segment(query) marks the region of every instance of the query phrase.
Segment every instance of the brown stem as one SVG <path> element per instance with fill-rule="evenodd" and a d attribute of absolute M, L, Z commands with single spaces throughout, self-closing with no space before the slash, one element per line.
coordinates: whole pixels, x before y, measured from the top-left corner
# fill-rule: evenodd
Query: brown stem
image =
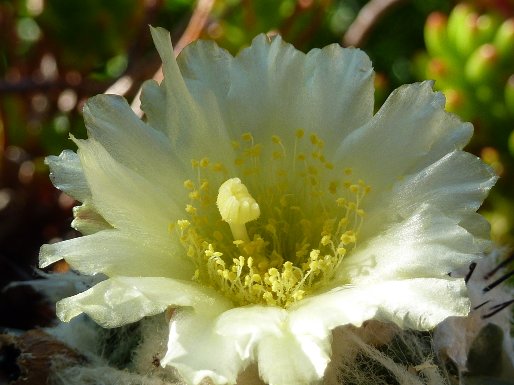
<path fill-rule="evenodd" d="M 364 42 L 373 28 L 386 13 L 394 7 L 407 0 L 371 0 L 362 8 L 354 21 L 347 30 L 342 40 L 343 46 L 349 46 L 360 47 Z"/>

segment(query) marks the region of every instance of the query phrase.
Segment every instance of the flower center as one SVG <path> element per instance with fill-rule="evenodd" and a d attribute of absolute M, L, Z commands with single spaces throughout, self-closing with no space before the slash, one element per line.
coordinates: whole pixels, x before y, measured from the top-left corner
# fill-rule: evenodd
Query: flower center
<path fill-rule="evenodd" d="M 232 143 L 237 156 L 234 162 L 238 175 L 244 178 L 245 185 L 239 177 L 230 178 L 224 163 L 211 163 L 207 158 L 191 161 L 197 176 L 196 181 L 186 180 L 183 185 L 189 192 L 190 203 L 185 208 L 188 218 L 179 220 L 176 227 L 182 244 L 196 266 L 194 280 L 217 289 L 238 305 L 259 304 L 287 307 L 315 291 L 327 286 L 347 253 L 355 247 L 364 212 L 361 207 L 362 200 L 370 189 L 362 180 L 352 181 L 352 169 L 336 169 L 323 155 L 324 142 L 314 133 L 308 141 L 302 130 L 298 130 L 288 144 L 274 134 L 268 144 L 255 143 L 252 135 L 248 133 Z"/>

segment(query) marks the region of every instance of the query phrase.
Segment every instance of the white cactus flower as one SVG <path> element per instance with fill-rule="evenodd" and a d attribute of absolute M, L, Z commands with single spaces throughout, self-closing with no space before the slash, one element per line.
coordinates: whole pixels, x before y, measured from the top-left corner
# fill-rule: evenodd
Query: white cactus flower
<path fill-rule="evenodd" d="M 104 327 L 115 327 L 172 309 L 168 349 L 160 363 L 174 367 L 193 385 L 208 377 L 216 384 L 233 384 L 243 368 L 256 361 L 262 380 L 273 385 L 314 384 L 321 380 L 331 356 L 331 331 L 342 324 L 360 325 L 369 318 L 392 322 L 404 328 L 428 330 L 449 316 L 468 314 L 469 303 L 463 278 L 450 277 L 448 273 L 470 262 L 489 247 L 487 223 L 476 212 L 497 177 L 480 159 L 461 150 L 473 134 L 471 125 L 444 111 L 444 95 L 432 91 L 432 82 L 404 86 L 393 92 L 379 111 L 373 116 L 373 72 L 369 59 L 362 51 L 333 45 L 304 54 L 278 38 L 258 37 L 235 58 L 212 42 L 199 41 L 189 45 L 175 61 L 168 32 L 162 29 L 151 30 L 163 62 L 164 80 L 160 85 L 151 80 L 144 85 L 141 104 L 147 117 L 140 121 L 123 98 L 104 94 L 89 99 L 84 110 L 89 139 L 74 139 L 79 151 L 48 158 L 54 185 L 83 203 L 77 210 L 74 225 L 85 236 L 41 247 L 41 268 L 64 258 L 75 270 L 87 275 L 102 273 L 109 277 L 88 290 L 57 303 L 58 316 L 65 322 L 84 312 Z"/>

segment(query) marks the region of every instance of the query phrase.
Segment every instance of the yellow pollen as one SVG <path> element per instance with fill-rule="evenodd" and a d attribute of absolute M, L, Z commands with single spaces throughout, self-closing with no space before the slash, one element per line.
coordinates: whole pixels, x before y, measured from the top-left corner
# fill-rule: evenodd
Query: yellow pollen
<path fill-rule="evenodd" d="M 351 168 L 335 168 L 325 149 L 325 142 L 315 133 L 297 129 L 288 139 L 274 134 L 267 142 L 257 143 L 251 132 L 245 133 L 231 142 L 234 150 L 233 164 L 226 164 L 219 158 L 192 160 L 195 177 L 184 182 L 185 193 L 190 201 L 185 207 L 186 218 L 169 225 L 169 231 L 176 232 L 187 256 L 196 265 L 192 280 L 218 290 L 237 305 L 256 304 L 287 307 L 317 291 L 329 286 L 345 257 L 356 247 L 359 231 L 365 216 L 362 201 L 371 188 L 365 182 L 354 177 Z M 229 173 L 235 173 L 245 180 L 235 177 L 229 178 Z"/>

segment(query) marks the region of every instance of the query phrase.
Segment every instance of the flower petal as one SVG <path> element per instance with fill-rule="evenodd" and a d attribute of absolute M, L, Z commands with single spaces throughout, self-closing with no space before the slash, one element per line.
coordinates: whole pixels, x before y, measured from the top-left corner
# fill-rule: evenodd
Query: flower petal
<path fill-rule="evenodd" d="M 216 328 L 217 333 L 232 341 L 241 357 L 246 360 L 257 354 L 259 370 L 263 379 L 270 384 L 308 384 L 321 378 L 329 361 L 330 345 L 329 335 L 321 339 L 309 333 L 303 334 L 292 334 L 288 322 L 288 311 L 282 308 L 259 306 L 247 306 L 228 310 L 218 317 Z"/>
<path fill-rule="evenodd" d="M 256 306 L 250 306 L 228 310 L 216 317 L 199 315 L 187 310 L 178 312 L 173 318 L 170 327 L 170 339 L 166 356 L 160 362 L 175 367 L 186 380 L 196 385 L 205 377 L 210 377 L 215 384 L 235 383 L 238 373 L 257 355 L 260 375 L 269 384 L 308 384 L 321 378 L 329 361 L 330 344 L 329 337 L 321 340 L 309 334 L 301 335 L 294 335 L 290 332 L 287 320 L 288 314 L 286 310 L 279 308 Z"/>
<path fill-rule="evenodd" d="M 165 185 L 150 182 L 135 172 L 113 159 L 106 149 L 93 139 L 76 141 L 79 148 L 79 155 L 93 196 L 92 201 L 99 213 L 114 227 L 131 234 L 144 245 L 158 244 L 168 248 L 172 235 L 169 231 L 169 225 L 174 222 L 183 210 L 174 199 Z"/>
<path fill-rule="evenodd" d="M 213 290 L 200 286 L 190 281 L 183 281 L 165 278 L 143 277 L 122 277 L 118 276 L 101 282 L 88 290 L 72 297 L 66 298 L 57 303 L 57 316 L 66 323 L 83 312 L 102 326 L 109 328 L 116 327 L 137 321 L 144 317 L 162 313 L 169 307 L 193 307 L 198 314 L 218 314 L 232 306 L 229 302 Z"/>
<path fill-rule="evenodd" d="M 472 262 L 484 249 L 487 244 L 477 241 L 474 236 L 459 225 L 459 219 L 448 218 L 440 211 L 434 209 L 427 205 L 423 205 L 420 209 L 407 219 L 391 226 L 385 231 L 377 234 L 366 242 L 358 245 L 343 261 L 337 275 L 337 281 L 356 285 L 369 284 L 378 280 L 389 280 L 422 277 L 443 277 L 461 266 Z"/>
<path fill-rule="evenodd" d="M 75 269 L 82 273 L 90 275 L 101 273 L 111 276 L 119 275 L 124 276 L 148 276 L 167 277 L 179 279 L 189 279 L 193 276 L 194 268 L 191 262 L 181 257 L 183 252 L 179 247 L 171 243 L 167 249 L 151 244 L 144 244 L 137 238 L 117 230 L 106 230 L 94 234 L 43 246 L 40 251 L 40 267 L 45 267 L 63 258 Z"/>
<path fill-rule="evenodd" d="M 455 116 L 444 111 L 445 100 L 443 94 L 432 91 L 432 82 L 424 82 L 400 87 L 391 94 L 382 107 L 368 124 L 354 131 L 344 139 L 337 152 L 337 161 L 354 170 L 355 175 L 369 183 L 375 193 L 389 189 L 397 181 L 424 168 L 455 149 L 461 149 L 469 140 L 472 134 L 472 124 L 462 122 Z"/>
<path fill-rule="evenodd" d="M 155 80 L 151 79 L 144 82 L 142 86 L 141 97 L 141 109 L 145 112 L 146 120 L 150 126 L 158 130 L 167 135 L 166 115 L 167 111 L 164 104 L 165 104 L 166 94 L 164 88 L 159 86 L 159 85 Z"/>
<path fill-rule="evenodd" d="M 229 130 L 237 137 L 244 132 L 252 132 L 258 141 L 268 141 L 272 134 L 292 133 L 299 128 L 322 133 L 342 135 L 365 123 L 371 118 L 373 109 L 373 75 L 371 63 L 366 55 L 358 49 L 343 49 L 335 44 L 320 50 L 312 50 L 306 56 L 278 36 L 270 39 L 263 34 L 253 40 L 252 45 L 234 58 L 213 43 L 198 41 L 185 48 L 178 58 L 178 63 L 188 88 L 211 89 L 215 94 Z"/>
<path fill-rule="evenodd" d="M 246 306 L 232 309 L 220 315 L 216 322 L 216 333 L 231 339 L 235 345 L 240 356 L 244 359 L 253 358 L 255 347 L 264 335 L 279 336 L 283 333 L 282 328 L 288 317 L 286 310 L 278 307 L 260 306 Z"/>
<path fill-rule="evenodd" d="M 433 206 L 450 216 L 457 216 L 464 212 L 473 212 L 477 210 L 498 178 L 492 169 L 484 164 L 477 156 L 461 151 L 453 151 L 419 172 L 408 177 L 401 181 L 395 186 L 393 194 L 395 206 L 400 214 L 405 217 L 416 209 L 420 202 Z"/>
<path fill-rule="evenodd" d="M 72 227 L 84 235 L 92 234 L 102 230 L 107 230 L 113 227 L 108 223 L 105 220 L 98 212 L 92 203 L 90 199 L 86 199 L 81 206 L 75 206 L 73 209 L 73 214 L 74 218 L 71 224 Z"/>
<path fill-rule="evenodd" d="M 89 99 L 84 108 L 84 118 L 90 139 L 94 139 L 104 147 L 111 157 L 129 169 L 156 185 L 160 185 L 178 199 L 183 192 L 181 184 L 175 182 L 187 179 L 186 174 L 190 169 L 190 159 L 186 159 L 187 171 L 179 167 L 184 161 L 175 155 L 166 136 L 142 121 L 136 116 L 124 98 L 114 95 L 98 95 Z"/>
<path fill-rule="evenodd" d="M 330 347 L 329 338 L 324 338 L 319 340 L 311 334 L 297 334 L 288 330 L 279 336 L 267 335 L 260 340 L 258 346 L 258 364 L 261 377 L 265 382 L 271 385 L 305 385 L 318 382 L 323 376 L 328 363 L 330 360 Z"/>
<path fill-rule="evenodd" d="M 198 314 L 188 309 L 180 309 L 174 314 L 170 324 L 170 333 L 167 354 L 160 360 L 163 366 L 169 365 L 175 367 L 183 378 L 190 384 L 199 384 L 205 377 L 209 377 L 216 384 L 235 384 L 238 374 L 246 364 L 246 360 L 242 360 L 236 349 L 236 345 L 232 339 L 215 333 L 216 316 L 214 312 L 208 315 L 204 314 Z"/>
<path fill-rule="evenodd" d="M 50 168 L 50 178 L 53 184 L 59 189 L 82 203 L 91 195 L 79 158 L 76 153 L 70 150 L 65 150 L 58 156 L 50 156 L 46 157 L 45 162 Z"/>
<path fill-rule="evenodd" d="M 290 308 L 291 329 L 293 334 L 311 334 L 321 339 L 326 338 L 330 331 L 338 326 L 349 324 L 360 326 L 365 320 L 374 319 L 381 321 L 392 322 L 403 328 L 411 328 L 417 330 L 430 330 L 449 316 L 464 316 L 468 314 L 470 306 L 464 279 L 415 278 L 406 280 L 390 281 L 382 281 L 372 284 L 361 284 L 354 286 L 344 286 L 325 293 L 309 297 Z"/>

